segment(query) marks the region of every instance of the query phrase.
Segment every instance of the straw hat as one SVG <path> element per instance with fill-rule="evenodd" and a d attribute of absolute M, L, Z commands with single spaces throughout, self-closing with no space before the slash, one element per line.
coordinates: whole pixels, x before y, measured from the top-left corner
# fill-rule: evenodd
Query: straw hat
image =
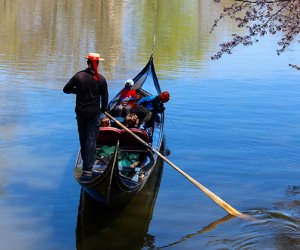
<path fill-rule="evenodd" d="M 90 53 L 84 58 L 92 60 L 98 60 L 103 61 L 106 59 L 101 58 L 100 55 L 101 54 L 95 53 Z"/>

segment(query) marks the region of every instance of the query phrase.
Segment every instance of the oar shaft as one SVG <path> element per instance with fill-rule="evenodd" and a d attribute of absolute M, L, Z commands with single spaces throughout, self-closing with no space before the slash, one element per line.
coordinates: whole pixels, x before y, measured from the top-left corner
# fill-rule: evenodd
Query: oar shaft
<path fill-rule="evenodd" d="M 164 156 L 157 150 L 153 148 L 150 144 L 147 143 L 135 134 L 125 126 L 112 116 L 106 112 L 105 111 L 105 115 L 116 122 L 118 125 L 127 131 L 144 145 L 154 152 L 177 171 L 185 177 L 203 192 L 209 197 L 226 211 L 230 214 L 236 216 L 246 219 L 250 219 L 250 217 L 241 213 L 234 208 L 223 200 L 197 181 L 192 177 L 186 173 L 177 166 Z"/>
<path fill-rule="evenodd" d="M 240 216 L 242 214 L 234 208 L 219 197 L 216 195 L 211 191 L 201 184 L 196 180 L 192 177 L 183 171 L 177 166 L 170 161 L 162 155 L 160 153 L 160 157 L 162 158 L 177 171 L 185 177 L 192 183 L 202 191 L 209 197 L 225 210 L 232 215 L 236 216 Z"/>

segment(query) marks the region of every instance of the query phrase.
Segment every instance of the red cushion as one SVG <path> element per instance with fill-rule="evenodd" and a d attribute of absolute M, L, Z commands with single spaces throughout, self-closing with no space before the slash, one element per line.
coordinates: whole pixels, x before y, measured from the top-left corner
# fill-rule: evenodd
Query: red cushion
<path fill-rule="evenodd" d="M 124 146 L 137 147 L 143 146 L 143 144 L 131 134 L 127 131 L 126 130 L 122 130 L 120 136 L 120 146 Z M 148 133 L 144 130 L 136 128 L 130 128 L 131 131 L 138 136 L 144 141 L 147 143 L 149 142 L 149 137 Z"/>
<path fill-rule="evenodd" d="M 97 138 L 97 145 L 115 145 L 117 142 L 120 136 L 121 132 L 121 130 L 117 128 L 113 127 L 100 127 Z"/>

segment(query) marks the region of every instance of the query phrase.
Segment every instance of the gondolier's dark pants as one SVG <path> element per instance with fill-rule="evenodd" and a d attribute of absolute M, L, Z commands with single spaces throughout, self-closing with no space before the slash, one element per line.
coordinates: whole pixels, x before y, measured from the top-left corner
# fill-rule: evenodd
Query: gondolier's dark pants
<path fill-rule="evenodd" d="M 81 155 L 83 162 L 83 171 L 90 171 L 92 170 L 95 159 L 95 155 L 96 141 L 100 125 L 100 120 L 99 116 L 92 117 L 88 118 L 85 118 L 77 116 L 77 121 L 79 137 L 81 149 Z"/>

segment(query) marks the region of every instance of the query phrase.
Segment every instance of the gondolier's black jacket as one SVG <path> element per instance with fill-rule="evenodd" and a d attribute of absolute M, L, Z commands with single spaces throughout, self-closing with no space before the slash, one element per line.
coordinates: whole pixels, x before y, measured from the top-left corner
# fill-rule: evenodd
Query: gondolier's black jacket
<path fill-rule="evenodd" d="M 71 93 L 76 94 L 76 104 L 75 111 L 77 116 L 86 118 L 101 114 L 100 111 L 104 113 L 107 107 L 108 103 L 108 92 L 106 79 L 100 73 L 99 75 L 100 79 L 98 81 L 94 79 L 94 72 L 91 68 L 86 68 L 86 69 L 75 74 L 64 87 L 63 90 L 64 93 L 71 94 Z M 100 97 L 101 99 L 101 109 L 100 106 Z"/>

